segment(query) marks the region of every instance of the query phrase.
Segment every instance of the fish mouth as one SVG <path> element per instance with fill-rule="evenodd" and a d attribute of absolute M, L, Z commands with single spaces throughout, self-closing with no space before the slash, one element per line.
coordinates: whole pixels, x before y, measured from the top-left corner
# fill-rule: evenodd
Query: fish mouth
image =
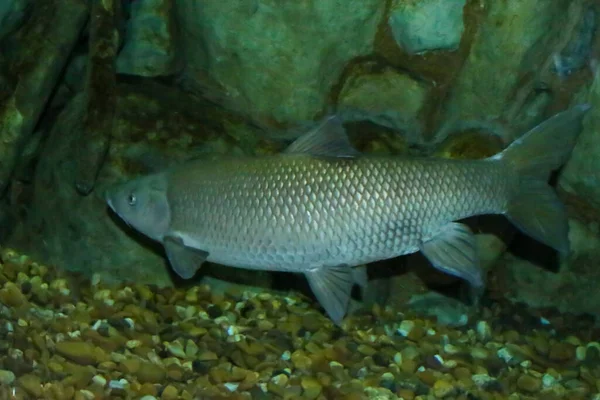
<path fill-rule="evenodd" d="M 112 210 L 116 212 L 114 206 L 112 202 L 112 199 L 108 198 L 107 197 L 106 201 L 108 205 Z"/>
<path fill-rule="evenodd" d="M 111 196 L 109 195 L 109 191 L 105 191 L 104 196 L 105 201 L 112 211 L 116 213 L 116 212 Z"/>
<path fill-rule="evenodd" d="M 127 219 L 123 218 L 115 208 L 114 203 L 113 205 L 112 199 L 107 195 L 109 194 L 105 194 L 105 200 L 107 204 L 111 210 L 114 214 L 115 215 L 129 227 L 131 227 L 132 226 Z"/>

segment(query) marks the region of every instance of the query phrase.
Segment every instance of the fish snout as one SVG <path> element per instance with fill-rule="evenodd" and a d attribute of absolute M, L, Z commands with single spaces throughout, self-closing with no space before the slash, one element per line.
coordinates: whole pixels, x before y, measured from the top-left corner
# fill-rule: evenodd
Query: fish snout
<path fill-rule="evenodd" d="M 105 201 L 112 210 L 115 211 L 110 190 L 106 189 L 105 191 L 104 189 L 103 197 Z"/>

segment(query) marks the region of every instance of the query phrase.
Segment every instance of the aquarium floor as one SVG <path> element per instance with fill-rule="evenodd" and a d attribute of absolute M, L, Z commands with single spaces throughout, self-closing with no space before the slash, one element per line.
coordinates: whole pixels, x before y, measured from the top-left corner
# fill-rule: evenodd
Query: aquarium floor
<path fill-rule="evenodd" d="M 86 280 L 37 263 L 7 248 L 1 253 L 0 276 L 0 399 L 268 399 L 536 399 L 600 399 L 600 344 L 591 340 L 598 333 L 591 323 L 558 315 L 549 320 L 524 313 L 522 308 L 508 303 L 485 306 L 480 316 L 463 328 L 453 328 L 397 310 L 375 308 L 348 317 L 340 328 L 333 325 L 309 299 L 294 293 L 284 296 L 244 292 L 217 295 L 204 285 L 181 289 L 159 288 L 142 285 L 107 286 L 96 279 Z"/>

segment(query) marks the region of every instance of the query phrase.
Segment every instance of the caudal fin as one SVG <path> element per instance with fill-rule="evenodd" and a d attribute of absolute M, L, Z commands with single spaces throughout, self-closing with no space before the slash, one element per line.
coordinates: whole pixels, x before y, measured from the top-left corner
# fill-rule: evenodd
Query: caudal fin
<path fill-rule="evenodd" d="M 590 105 L 583 104 L 555 115 L 534 128 L 518 139 L 492 159 L 499 159 L 508 164 L 519 176 L 519 184 L 518 191 L 509 202 L 506 214 L 510 221 L 526 234 L 564 254 L 568 254 L 569 249 L 568 234 L 568 222 L 564 206 L 557 196 L 553 189 L 547 182 L 552 171 L 557 169 L 567 161 L 574 146 L 578 135 L 582 129 L 582 122 L 584 114 L 590 109 Z"/>

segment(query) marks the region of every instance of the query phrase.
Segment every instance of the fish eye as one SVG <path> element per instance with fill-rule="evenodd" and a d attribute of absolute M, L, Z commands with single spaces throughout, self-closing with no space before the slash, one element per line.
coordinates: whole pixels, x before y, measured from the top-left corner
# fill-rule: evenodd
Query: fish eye
<path fill-rule="evenodd" d="M 137 200 L 137 199 L 135 195 L 136 194 L 130 193 L 127 198 L 128 203 L 130 206 L 134 206 L 136 204 Z"/>

